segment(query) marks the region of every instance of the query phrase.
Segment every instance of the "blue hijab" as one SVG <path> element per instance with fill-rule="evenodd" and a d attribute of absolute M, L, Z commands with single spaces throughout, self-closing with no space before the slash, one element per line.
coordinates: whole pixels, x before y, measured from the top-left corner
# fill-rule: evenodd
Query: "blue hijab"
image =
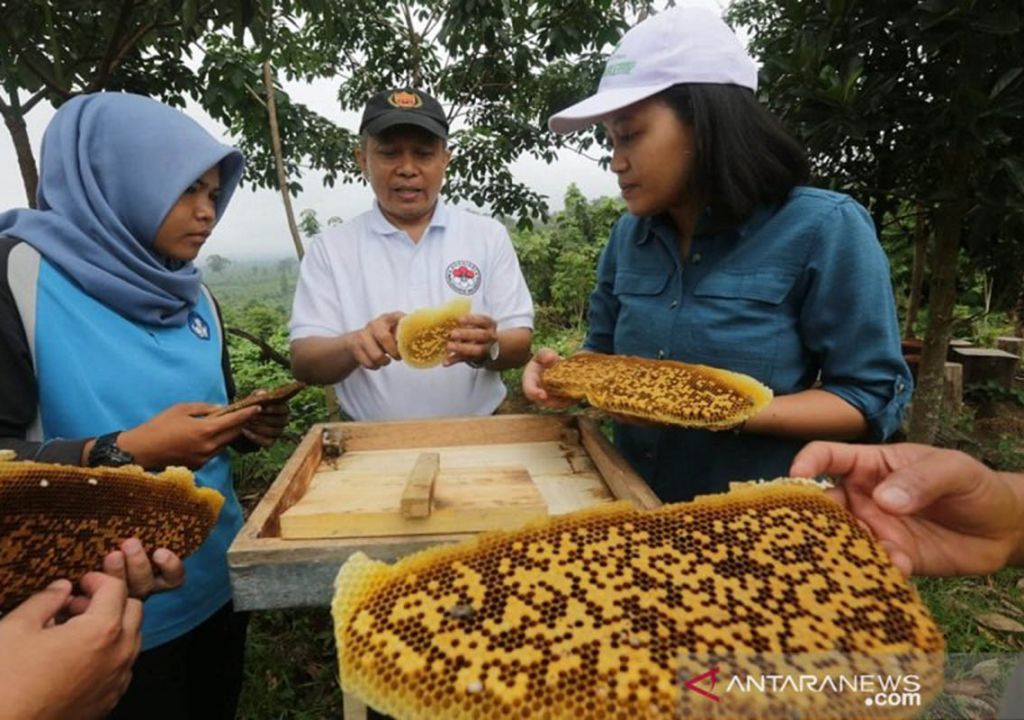
<path fill-rule="evenodd" d="M 215 205 L 219 221 L 240 179 L 244 159 L 236 149 L 220 143 L 184 113 L 145 97 L 123 93 L 105 92 L 75 97 L 60 107 L 44 133 L 41 154 L 41 171 L 37 197 L 39 210 L 15 209 L 0 214 L 0 234 L 25 241 L 76 282 L 87 293 L 130 320 L 154 326 L 181 326 L 199 297 L 201 276 L 194 264 L 173 261 L 152 250 L 159 225 L 186 189 L 214 165 L 221 165 L 221 193 Z"/>

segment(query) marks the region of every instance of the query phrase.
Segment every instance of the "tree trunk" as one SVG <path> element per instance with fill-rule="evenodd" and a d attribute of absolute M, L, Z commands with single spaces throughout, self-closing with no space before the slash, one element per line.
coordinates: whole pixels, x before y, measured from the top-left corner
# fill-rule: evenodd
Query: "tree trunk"
<path fill-rule="evenodd" d="M 947 165 L 945 188 L 950 194 L 950 199 L 944 200 L 936 211 L 934 226 L 936 240 L 931 261 L 932 277 L 930 288 L 928 323 L 918 371 L 918 386 L 915 391 L 908 439 L 914 442 L 932 444 L 939 428 L 943 398 L 944 370 L 948 345 L 951 336 L 953 312 L 956 298 L 956 281 L 960 240 L 964 218 L 968 208 L 967 191 L 964 179 L 967 175 L 967 164 L 960 155 L 955 155 Z"/>
<path fill-rule="evenodd" d="M 301 238 L 292 207 L 287 182 L 287 177 L 284 165 L 282 148 L 276 110 L 275 90 L 271 65 L 268 60 L 263 66 L 263 73 L 271 138 L 279 186 L 282 196 L 289 228 L 298 257 L 301 262 L 304 254 Z"/>
<path fill-rule="evenodd" d="M 903 334 L 905 338 L 914 338 L 914 329 L 919 311 L 925 272 L 929 235 L 923 204 L 918 202 L 914 233 L 914 246 L 912 274 L 909 292 L 908 305 Z"/>
<path fill-rule="evenodd" d="M 24 118 L 17 106 L 12 104 L 4 113 L 4 119 L 15 148 L 21 174 L 27 198 L 28 207 L 35 208 L 38 183 L 38 171 L 28 136 Z"/>
<path fill-rule="evenodd" d="M 1014 334 L 1018 337 L 1024 337 L 1024 277 L 1022 277 L 1020 289 L 1017 298 L 1015 309 L 1015 330 Z"/>

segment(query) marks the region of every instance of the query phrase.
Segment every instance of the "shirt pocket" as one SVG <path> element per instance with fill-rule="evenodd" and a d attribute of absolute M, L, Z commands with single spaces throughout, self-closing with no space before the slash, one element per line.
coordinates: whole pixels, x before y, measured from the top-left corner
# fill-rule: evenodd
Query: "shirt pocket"
<path fill-rule="evenodd" d="M 666 342 L 667 314 L 667 303 L 663 297 L 670 279 L 667 273 L 660 274 L 621 270 L 615 274 L 613 292 L 619 304 L 618 315 L 616 319 L 614 339 L 614 353 L 655 357 Z"/>
<path fill-rule="evenodd" d="M 695 287 L 690 340 L 686 354 L 696 361 L 748 374 L 767 384 L 772 382 L 780 345 L 799 341 L 796 313 L 786 301 L 797 278 L 797 271 L 759 271 L 746 272 L 727 271 L 714 273 L 703 278 Z"/>

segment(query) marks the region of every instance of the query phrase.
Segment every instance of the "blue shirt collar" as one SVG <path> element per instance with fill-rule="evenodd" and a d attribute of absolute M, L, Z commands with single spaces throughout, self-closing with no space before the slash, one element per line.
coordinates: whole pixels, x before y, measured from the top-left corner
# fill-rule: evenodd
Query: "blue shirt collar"
<path fill-rule="evenodd" d="M 643 245 L 655 234 L 670 242 L 675 242 L 677 238 L 675 225 L 667 214 L 663 213 L 655 216 L 643 218 L 642 232 L 638 233 L 635 239 L 636 245 Z M 759 230 L 778 209 L 777 207 L 759 207 L 744 225 L 732 232 L 744 237 Z M 722 230 L 716 230 L 709 209 L 705 208 L 698 218 L 694 232 L 694 237 L 711 236 L 722 234 Z"/>

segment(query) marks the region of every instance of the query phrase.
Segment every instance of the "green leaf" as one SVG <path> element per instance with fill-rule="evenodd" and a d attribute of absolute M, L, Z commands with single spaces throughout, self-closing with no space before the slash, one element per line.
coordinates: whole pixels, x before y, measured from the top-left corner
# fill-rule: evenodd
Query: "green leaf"
<path fill-rule="evenodd" d="M 995 83 L 989 95 L 990 99 L 994 99 L 1018 78 L 1024 70 L 1024 67 L 1015 67 L 1005 72 Z"/>

